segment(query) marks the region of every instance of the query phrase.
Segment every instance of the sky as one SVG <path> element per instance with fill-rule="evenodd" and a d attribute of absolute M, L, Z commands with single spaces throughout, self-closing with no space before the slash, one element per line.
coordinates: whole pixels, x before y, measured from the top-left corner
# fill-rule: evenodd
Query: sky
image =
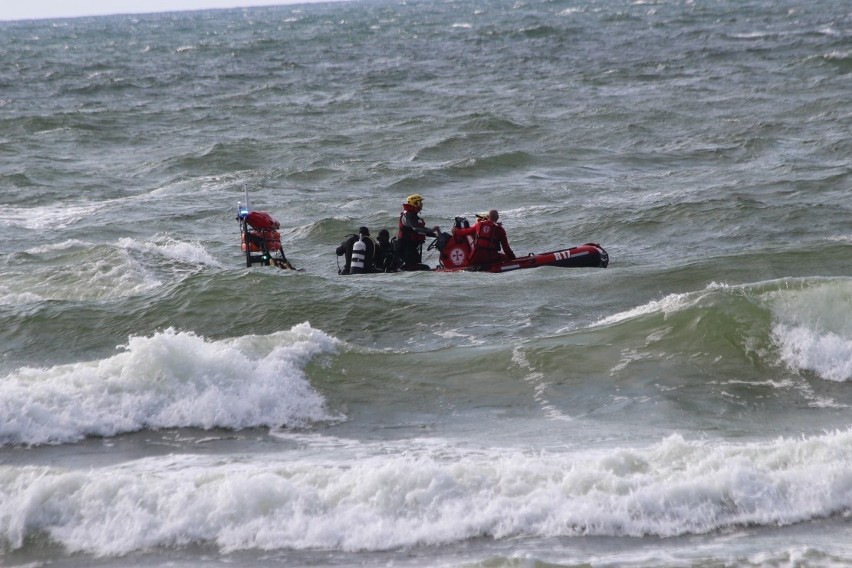
<path fill-rule="evenodd" d="M 0 21 L 28 19 L 61 18 L 97 15 L 145 13 L 221 8 L 310 3 L 329 0 L 0 0 Z"/>

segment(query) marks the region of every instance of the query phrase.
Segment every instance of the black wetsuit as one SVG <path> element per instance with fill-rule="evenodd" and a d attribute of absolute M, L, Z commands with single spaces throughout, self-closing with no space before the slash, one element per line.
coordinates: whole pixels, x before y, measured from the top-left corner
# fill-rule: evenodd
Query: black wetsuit
<path fill-rule="evenodd" d="M 338 273 L 347 275 L 350 274 L 351 261 L 354 244 L 361 238 L 366 246 L 364 264 L 366 272 L 374 272 L 374 258 L 376 247 L 375 242 L 368 236 L 359 237 L 361 236 L 354 234 L 345 239 L 337 248 L 336 251 L 337 256 L 345 256 L 345 263 L 343 269 Z"/>

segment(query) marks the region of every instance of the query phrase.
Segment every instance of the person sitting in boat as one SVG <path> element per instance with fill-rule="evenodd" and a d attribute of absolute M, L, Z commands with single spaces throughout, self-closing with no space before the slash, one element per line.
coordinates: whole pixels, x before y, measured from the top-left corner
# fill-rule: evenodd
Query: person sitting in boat
<path fill-rule="evenodd" d="M 397 270 L 396 256 L 394 253 L 393 246 L 390 241 L 389 231 L 386 229 L 381 229 L 378 234 L 377 239 L 376 248 L 374 256 L 374 271 L 379 272 L 393 272 Z"/>
<path fill-rule="evenodd" d="M 358 234 L 349 235 L 336 249 L 337 256 L 345 256 L 345 263 L 343 268 L 339 270 L 339 274 L 345 275 L 361 273 L 374 271 L 374 258 L 376 249 L 376 245 L 370 236 L 369 228 L 363 226 L 358 229 Z"/>
<path fill-rule="evenodd" d="M 422 245 L 425 241 L 426 236 L 435 237 L 440 234 L 440 228 L 436 226 L 427 230 L 425 221 L 419 216 L 423 203 L 423 197 L 418 194 L 411 194 L 405 201 L 399 220 L 399 227 L 396 244 L 398 255 L 402 263 L 401 270 L 429 270 L 429 267 L 422 263 Z"/>
<path fill-rule="evenodd" d="M 515 255 L 509 245 L 505 229 L 498 223 L 499 215 L 498 210 L 492 209 L 485 215 L 477 215 L 477 222 L 471 227 L 453 229 L 453 237 L 460 238 L 473 235 L 473 245 L 467 261 L 472 265 L 487 265 L 502 261 L 516 259 Z M 500 252 L 501 247 L 503 252 Z"/>

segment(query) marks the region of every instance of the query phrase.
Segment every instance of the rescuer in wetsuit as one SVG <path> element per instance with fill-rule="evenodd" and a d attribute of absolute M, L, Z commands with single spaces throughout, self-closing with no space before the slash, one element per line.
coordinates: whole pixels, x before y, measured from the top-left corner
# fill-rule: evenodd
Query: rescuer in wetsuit
<path fill-rule="evenodd" d="M 411 194 L 405 201 L 399 220 L 399 228 L 396 243 L 397 253 L 402 263 L 401 270 L 429 270 L 429 267 L 422 263 L 422 245 L 425 241 L 426 236 L 436 237 L 440 232 L 440 228 L 436 226 L 427 230 L 425 221 L 418 214 L 422 210 L 423 198 L 420 194 Z"/>
<path fill-rule="evenodd" d="M 375 272 L 393 272 L 398 270 L 398 266 L 388 230 L 382 229 L 378 233 L 375 253 L 373 258 L 374 264 L 373 264 Z"/>
<path fill-rule="evenodd" d="M 497 210 L 491 209 L 486 217 L 480 218 L 471 228 L 453 228 L 453 237 L 474 236 L 474 241 L 468 261 L 472 265 L 487 265 L 506 260 L 516 259 L 515 255 L 509 245 L 505 229 L 498 223 L 499 215 Z M 499 252 L 502 247 L 503 252 Z"/>
<path fill-rule="evenodd" d="M 345 263 L 343 268 L 338 273 L 342 275 L 347 275 L 351 273 L 351 263 L 354 244 L 358 241 L 363 241 L 365 245 L 364 260 L 365 272 L 374 272 L 373 266 L 376 248 L 376 244 L 370 237 L 369 228 L 361 226 L 357 234 L 350 235 L 337 247 L 336 252 L 337 256 L 345 256 Z"/>

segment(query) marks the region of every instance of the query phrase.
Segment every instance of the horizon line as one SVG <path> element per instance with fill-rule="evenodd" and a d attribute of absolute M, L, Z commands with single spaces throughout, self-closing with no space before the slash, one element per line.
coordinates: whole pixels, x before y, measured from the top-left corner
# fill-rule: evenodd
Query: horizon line
<path fill-rule="evenodd" d="M 105 1 L 103 6 L 90 9 L 68 9 L 64 7 L 50 14 L 52 7 L 38 7 L 39 2 L 35 2 L 36 6 L 32 6 L 32 2 L 25 6 L 20 6 L 12 11 L 17 13 L 7 15 L 0 13 L 0 23 L 52 20 L 67 20 L 72 19 L 117 16 L 136 16 L 214 10 L 228 10 L 283 6 L 296 6 L 304 4 L 337 3 L 354 1 L 356 0 L 250 0 L 246 1 L 234 0 L 187 0 L 189 4 L 177 2 L 171 2 L 169 7 L 164 4 L 148 8 L 140 6 L 115 7 L 116 2 Z M 137 2 L 132 0 L 123 4 L 131 4 Z"/>

